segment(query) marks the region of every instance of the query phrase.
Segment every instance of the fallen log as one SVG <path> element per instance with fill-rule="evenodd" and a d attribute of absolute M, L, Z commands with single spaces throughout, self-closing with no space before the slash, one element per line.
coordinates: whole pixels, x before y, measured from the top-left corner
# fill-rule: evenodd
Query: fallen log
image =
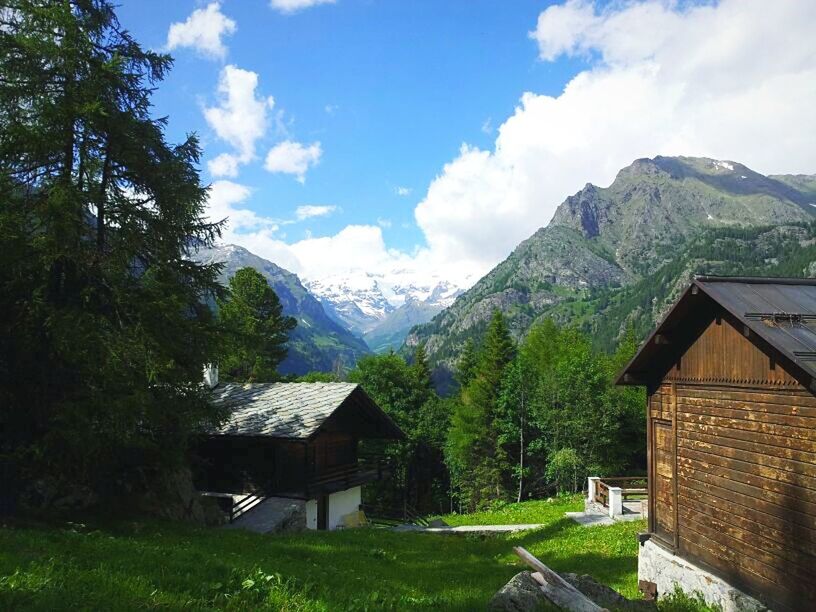
<path fill-rule="evenodd" d="M 540 585 L 543 592 L 552 603 L 570 612 L 609 612 L 604 608 L 598 606 L 555 572 L 549 568 L 525 549 L 521 547 L 514 547 L 514 552 L 530 567 L 535 570 L 532 576 Z"/>

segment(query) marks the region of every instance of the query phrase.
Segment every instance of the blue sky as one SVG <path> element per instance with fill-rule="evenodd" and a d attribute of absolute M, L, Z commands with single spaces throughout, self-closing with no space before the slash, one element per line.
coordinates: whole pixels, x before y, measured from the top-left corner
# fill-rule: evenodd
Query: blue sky
<path fill-rule="evenodd" d="M 199 133 L 204 150 L 203 178 L 212 184 L 211 213 L 232 218 L 226 237 L 308 278 L 369 271 L 393 282 L 400 275 L 447 277 L 467 286 L 548 221 L 558 203 L 588 182 L 607 185 L 619 169 L 638 157 L 666 154 L 702 155 L 737 160 L 764 172 L 816 172 L 813 132 L 816 2 L 743 0 L 695 3 L 666 0 L 633 0 L 625 2 L 494 0 L 225 0 L 218 2 L 187 0 L 124 0 L 117 14 L 144 46 L 171 51 L 176 65 L 155 96 L 156 112 L 170 117 L 169 136 L 177 140 L 190 130 Z M 231 158 L 233 165 L 214 174 L 208 164 L 221 155 Z M 236 96 L 236 106 L 224 105 L 228 91 Z M 225 90 L 227 72 L 236 78 Z"/>
<path fill-rule="evenodd" d="M 214 102 L 220 68 L 229 63 L 259 74 L 261 93 L 275 97 L 276 109 L 282 109 L 286 134 L 272 129 L 258 144 L 270 146 L 288 136 L 306 142 L 320 141 L 323 152 L 320 162 L 308 172 L 303 185 L 288 175 L 271 175 L 263 169 L 261 158 L 241 170 L 240 179 L 253 187 L 253 196 L 245 203 L 259 212 L 275 217 L 289 217 L 299 205 L 333 205 L 341 211 L 286 228 L 287 238 L 302 238 L 307 230 L 315 234 L 332 233 L 351 223 L 374 223 L 379 217 L 393 223 L 384 233 L 390 245 L 408 250 L 424 240 L 413 219 L 414 206 L 443 164 L 455 156 L 463 142 L 490 147 L 496 126 L 513 111 L 521 92 L 529 90 L 557 94 L 577 70 L 570 59 L 547 65 L 537 61 L 536 43 L 527 36 L 546 2 L 514 1 L 512 12 L 502 0 L 439 1 L 435 0 L 390 1 L 344 0 L 287 14 L 273 10 L 265 0 L 222 1 L 221 12 L 236 22 L 236 32 L 223 40 L 229 49 L 223 60 L 207 59 L 191 48 L 174 48 L 175 68 L 156 94 L 157 113 L 170 115 L 170 136 L 179 140 L 186 131 L 196 131 L 202 138 L 207 159 L 230 148 L 220 144 L 204 119 L 201 107 Z M 184 21 L 203 2 L 140 0 L 122 3 L 120 19 L 146 47 L 164 49 L 170 24 Z M 397 195 L 399 187 L 410 189 L 410 195 Z M 205 169 L 205 180 L 215 180 Z"/>

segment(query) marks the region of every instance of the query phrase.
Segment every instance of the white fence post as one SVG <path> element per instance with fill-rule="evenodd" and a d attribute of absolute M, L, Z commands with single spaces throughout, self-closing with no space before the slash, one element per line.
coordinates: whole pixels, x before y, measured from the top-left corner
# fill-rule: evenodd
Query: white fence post
<path fill-rule="evenodd" d="M 623 514 L 623 505 L 622 488 L 618 487 L 608 487 L 609 500 L 608 498 L 609 515 L 612 519 Z"/>
<path fill-rule="evenodd" d="M 600 479 L 599 477 L 588 477 L 587 479 L 588 483 L 587 488 L 587 501 L 590 503 L 594 502 L 595 497 L 597 490 L 597 484 Z"/>

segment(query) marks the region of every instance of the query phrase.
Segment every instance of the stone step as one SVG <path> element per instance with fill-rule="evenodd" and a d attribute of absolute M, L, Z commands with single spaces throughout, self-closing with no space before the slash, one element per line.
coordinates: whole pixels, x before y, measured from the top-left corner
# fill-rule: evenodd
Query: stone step
<path fill-rule="evenodd" d="M 276 533 L 300 531 L 306 529 L 306 514 L 305 501 L 286 498 L 271 497 L 256 505 L 240 516 L 232 523 L 225 525 L 225 528 L 243 529 L 259 533 Z"/>

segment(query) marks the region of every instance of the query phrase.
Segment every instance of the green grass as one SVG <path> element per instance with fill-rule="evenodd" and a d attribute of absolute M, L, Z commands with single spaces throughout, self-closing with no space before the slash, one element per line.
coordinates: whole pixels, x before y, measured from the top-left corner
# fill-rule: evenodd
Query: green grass
<path fill-rule="evenodd" d="M 451 526 L 464 525 L 490 525 L 505 524 L 509 525 L 526 524 L 551 524 L 564 518 L 564 512 L 584 510 L 582 498 L 568 497 L 566 498 L 555 498 L 517 503 L 505 503 L 495 504 L 490 510 L 486 511 L 467 514 L 448 514 L 439 517 Z"/>
<path fill-rule="evenodd" d="M 492 536 L 473 536 L 399 533 L 378 529 L 362 529 L 339 532 L 311 532 L 288 536 L 265 536 L 238 531 L 198 528 L 171 522 L 121 522 L 93 527 L 71 525 L 17 525 L 0 528 L 0 609 L 5 610 L 265 609 L 278 610 L 483 610 L 491 595 L 523 567 L 512 553 L 512 546 L 522 545 L 556 570 L 590 574 L 630 597 L 636 597 L 637 532 L 645 527 L 639 522 L 584 529 L 562 515 L 581 506 L 575 499 L 511 504 L 490 513 L 445 517 L 452 524 L 544 523 L 543 529 L 519 534 Z"/>

